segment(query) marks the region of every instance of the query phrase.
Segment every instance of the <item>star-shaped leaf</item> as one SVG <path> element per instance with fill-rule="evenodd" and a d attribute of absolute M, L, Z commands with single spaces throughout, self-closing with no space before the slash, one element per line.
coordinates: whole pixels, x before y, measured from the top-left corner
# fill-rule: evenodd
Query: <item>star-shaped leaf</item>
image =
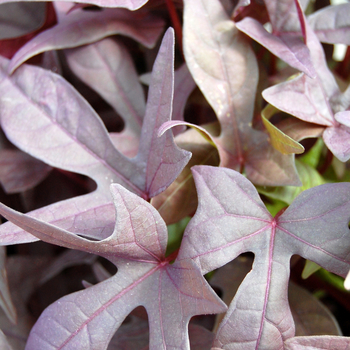
<path fill-rule="evenodd" d="M 265 207 L 253 185 L 242 175 L 229 169 L 199 166 L 193 169 L 199 200 L 198 210 L 186 229 L 183 239 L 183 244 L 178 256 L 179 261 L 191 259 L 201 268 L 203 274 L 218 268 L 245 252 L 253 252 L 255 256 L 253 267 L 240 286 L 217 332 L 214 347 L 222 349 L 232 349 L 236 347 L 243 349 L 281 349 L 297 342 L 315 344 L 321 349 L 327 340 L 323 338 L 294 338 L 295 328 L 287 297 L 289 276 L 290 257 L 296 254 L 313 261 L 328 270 L 345 277 L 350 267 L 350 231 L 348 225 L 350 218 L 350 183 L 325 184 L 303 191 L 283 213 L 273 218 Z M 339 337 L 334 341 L 350 347 L 350 338 Z"/>
<path fill-rule="evenodd" d="M 76 349 L 77 347 L 89 349 L 106 349 L 113 335 L 128 314 L 139 305 L 145 306 L 148 314 L 150 331 L 150 349 L 189 349 L 188 324 L 192 316 L 202 314 L 218 313 L 226 310 L 226 306 L 209 286 L 199 270 L 191 260 L 181 261 L 170 264 L 172 257 L 166 258 L 167 232 L 166 225 L 155 208 L 146 201 L 117 184 L 112 184 L 111 189 L 117 214 L 116 228 L 110 237 L 100 241 L 91 241 L 59 228 L 14 211 L 1 204 L 0 211 L 5 217 L 37 237 L 47 242 L 96 254 L 109 260 L 119 268 L 117 274 L 106 280 L 84 290 L 65 296 L 46 308 L 32 329 L 27 344 L 27 349 L 46 349 L 57 348 Z"/>
<path fill-rule="evenodd" d="M 111 183 L 119 183 L 144 198 L 150 198 L 161 192 L 173 182 L 190 158 L 190 152 L 180 150 L 175 144 L 170 131 L 158 138 L 158 128 L 171 118 L 173 93 L 173 84 L 174 34 L 170 29 L 165 36 L 153 69 L 152 78 L 142 129 L 138 154 L 132 159 L 126 157 L 116 149 L 99 117 L 81 96 L 61 77 L 51 72 L 36 67 L 24 65 L 9 77 L 6 72 L 7 60 L 1 58 L 2 68 L 0 72 L 1 110 L 1 124 L 7 136 L 17 147 L 52 166 L 87 175 L 96 181 L 97 189 L 89 194 L 53 204 L 35 211 L 31 214 L 47 222 L 51 222 L 72 232 L 77 232 L 100 239 L 111 234 L 114 224 L 114 211 L 109 189 Z M 27 242 L 36 239 L 15 228 L 9 222 L 0 227 L 2 244 L 12 244 L 16 242 Z"/>

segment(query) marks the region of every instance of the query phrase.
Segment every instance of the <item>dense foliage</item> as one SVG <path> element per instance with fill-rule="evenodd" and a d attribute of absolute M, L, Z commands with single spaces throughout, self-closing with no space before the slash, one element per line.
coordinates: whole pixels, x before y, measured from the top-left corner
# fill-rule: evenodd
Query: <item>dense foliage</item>
<path fill-rule="evenodd" d="M 332 4 L 319 0 L 108 0 L 39 2 L 0 0 L 0 181 L 2 185 L 0 212 L 8 221 L 0 225 L 1 263 L 0 292 L 0 347 L 5 350 L 78 349 L 110 350 L 145 349 L 267 349 L 350 349 L 348 322 L 350 278 L 345 279 L 350 269 L 350 83 L 350 3 Z M 336 319 L 320 300 L 326 301 L 336 314 L 341 309 L 345 317 Z M 345 53 L 340 58 L 338 52 L 343 46 Z"/>

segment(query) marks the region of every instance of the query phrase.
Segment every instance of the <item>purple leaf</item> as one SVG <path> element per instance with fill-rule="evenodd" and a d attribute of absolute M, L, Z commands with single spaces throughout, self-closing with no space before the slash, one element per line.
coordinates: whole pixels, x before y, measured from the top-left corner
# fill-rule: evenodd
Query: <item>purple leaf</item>
<path fill-rule="evenodd" d="M 88 4 L 90 4 L 103 7 L 121 7 L 126 8 L 130 10 L 136 10 L 141 7 L 149 1 L 147 0 L 95 0 L 97 1 L 91 0 L 78 0 L 77 3 Z M 5 3 L 17 1 L 18 0 L 0 0 L 0 4 Z M 62 0 L 58 1 L 61 2 L 66 3 L 71 5 L 73 3 L 68 0 Z M 28 0 L 24 0 L 25 2 L 29 2 Z M 34 0 L 37 1 L 44 1 L 42 0 Z"/>
<path fill-rule="evenodd" d="M 312 54 L 314 65 L 317 70 L 318 76 L 314 79 L 302 74 L 291 80 L 271 87 L 263 91 L 263 97 L 270 103 L 279 109 L 293 115 L 302 120 L 320 125 L 326 126 L 323 136 L 324 141 L 332 153 L 340 160 L 344 162 L 350 159 L 350 149 L 349 145 L 350 135 L 350 129 L 347 125 L 348 113 L 341 110 L 350 108 L 350 104 L 348 100 L 347 91 L 341 92 L 332 74 L 328 68 L 325 59 L 323 50 L 315 34 L 307 26 L 308 34 L 308 45 Z"/>
<path fill-rule="evenodd" d="M 341 349 L 348 350 L 350 345 L 348 337 L 330 336 L 311 336 L 307 337 L 297 337 L 289 339 L 285 343 L 285 350 L 313 350 L 334 349 Z"/>
<path fill-rule="evenodd" d="M 299 184 L 292 156 L 283 156 L 270 145 L 266 134 L 251 127 L 258 76 L 257 62 L 252 50 L 241 33 L 235 28 L 235 24 L 229 19 L 218 0 L 204 0 L 198 1 L 186 0 L 184 18 L 184 52 L 189 69 L 195 80 L 218 117 L 221 127 L 221 134 L 213 139 L 218 147 L 221 161 L 220 165 L 241 171 L 245 170 L 248 176 L 255 184 L 272 185 Z"/>
<path fill-rule="evenodd" d="M 196 86 L 196 85 L 188 69 L 186 64 L 184 64 L 175 71 L 174 90 L 174 102 L 173 107 L 172 120 L 179 120 L 184 121 L 184 111 L 187 100 L 189 96 L 192 92 Z M 174 136 L 178 135 L 180 132 L 184 131 L 184 128 L 181 127 L 173 129 Z"/>
<path fill-rule="evenodd" d="M 44 163 L 34 158 L 23 152 L 16 150 L 2 149 L 0 152 L 0 180 L 3 187 L 7 193 L 17 193 L 32 188 L 42 181 L 52 169 Z"/>
<path fill-rule="evenodd" d="M 67 14 L 67 4 L 56 2 L 58 21 L 57 25 L 42 32 L 35 37 L 20 49 L 13 57 L 8 69 L 12 72 L 24 62 L 30 58 L 38 54 L 46 51 L 77 47 L 97 41 L 111 35 L 120 34 L 130 37 L 148 47 L 153 47 L 160 34 L 163 29 L 164 24 L 162 20 L 146 13 L 133 12 L 123 9 L 111 9 L 105 8 L 97 12 L 84 11 L 83 9 L 79 9 Z"/>
<path fill-rule="evenodd" d="M 37 210 L 31 214 L 45 221 L 50 222 L 73 232 L 80 232 L 90 237 L 103 238 L 110 234 L 114 219 L 113 207 L 109 192 L 109 185 L 114 182 L 120 183 L 144 198 L 153 197 L 171 184 L 189 160 L 190 153 L 179 149 L 174 142 L 171 131 L 167 131 L 162 137 L 158 137 L 158 128 L 171 117 L 173 92 L 173 31 L 169 30 L 165 36 L 153 70 L 146 112 L 142 128 L 139 153 L 132 159 L 127 158 L 116 149 L 99 117 L 79 94 L 61 77 L 36 67 L 23 65 L 10 77 L 2 71 L 0 89 L 2 93 L 1 108 L 1 120 L 3 128 L 11 141 L 23 150 L 53 166 L 84 174 L 93 178 L 98 184 L 97 190 L 90 194 L 72 199 Z M 30 242 L 33 238 L 12 227 L 7 223 L 0 227 L 2 244 L 24 242 Z M 89 215 L 97 210 L 101 213 L 99 217 Z M 6 70 L 6 62 L 3 58 L 3 69 Z M 21 118 L 25 110 L 26 118 Z"/>
<path fill-rule="evenodd" d="M 188 162 L 190 158 L 190 153 L 185 151 L 181 151 L 176 145 L 171 131 L 167 131 L 162 137 L 158 137 L 158 130 L 164 122 L 170 120 L 172 116 L 172 108 L 174 84 L 174 73 L 173 69 L 174 59 L 174 36 L 173 31 L 167 31 L 158 55 L 163 59 L 157 59 L 153 67 L 151 83 L 149 90 L 145 115 L 140 141 L 140 149 L 135 161 L 139 164 L 147 163 L 147 171 L 146 175 L 145 188 L 150 197 L 153 197 L 166 189 L 174 180 Z M 156 160 L 162 158 L 162 163 Z"/>
<path fill-rule="evenodd" d="M 253 267 L 240 286 L 221 325 L 218 330 L 214 344 L 217 348 L 239 346 L 245 349 L 257 348 L 282 349 L 286 340 L 294 337 L 294 323 L 287 299 L 290 258 L 296 254 L 315 262 L 326 269 L 341 276 L 346 276 L 350 265 L 349 249 L 350 245 L 348 224 L 350 219 L 350 183 L 326 184 L 307 190 L 300 194 L 282 215 L 272 218 L 265 207 L 253 185 L 239 173 L 229 169 L 197 166 L 193 169 L 199 200 L 197 212 L 187 227 L 183 239 L 183 244 L 178 256 L 179 261 L 191 259 L 201 268 L 203 274 L 218 268 L 236 258 L 239 254 L 249 251 L 255 254 Z"/>
<path fill-rule="evenodd" d="M 283 60 L 293 67 L 303 72 L 312 77 L 316 75 L 310 56 L 309 50 L 305 44 L 304 40 L 306 39 L 305 29 L 305 21 L 301 7 L 297 0 L 287 0 L 277 1 L 266 0 L 265 2 L 273 30 L 271 35 L 257 20 L 247 17 L 237 23 L 237 28 L 254 39 L 269 50 L 275 55 Z"/>
<path fill-rule="evenodd" d="M 350 4 L 348 3 L 343 4 L 328 6 L 308 16 L 308 21 L 310 25 L 313 29 L 321 42 L 329 43 L 333 44 L 340 43 L 347 45 L 350 45 L 350 20 L 349 22 L 350 14 Z"/>
<path fill-rule="evenodd" d="M 226 308 L 209 286 L 198 269 L 190 260 L 177 262 L 170 264 L 171 258 L 164 258 L 167 241 L 167 232 L 165 224 L 157 211 L 148 203 L 136 195 L 131 193 L 119 185 L 112 185 L 111 189 L 117 213 L 116 227 L 112 235 L 101 241 L 90 241 L 66 231 L 16 212 L 1 204 L 1 213 L 9 219 L 40 239 L 69 248 L 75 248 L 105 257 L 118 267 L 118 273 L 110 278 L 86 289 L 63 297 L 46 309 L 32 329 L 26 349 L 48 349 L 52 347 L 73 349 L 78 346 L 86 348 L 97 348 L 106 349 L 111 338 L 126 316 L 137 306 L 142 305 L 147 309 L 150 329 L 150 349 L 163 349 L 172 347 L 180 349 L 189 349 L 188 330 L 188 322 L 193 315 L 223 312 Z M 175 314 L 169 310 L 179 310 Z"/>
<path fill-rule="evenodd" d="M 296 328 L 296 335 L 320 335 L 324 334 L 333 335 L 341 335 L 339 326 L 335 320 L 334 316 L 330 312 L 319 300 L 305 289 L 291 282 L 290 281 L 288 289 L 288 298 Z M 245 256 L 241 256 L 218 270 L 210 280 L 210 284 L 215 287 L 220 289 L 223 301 L 227 304 L 230 304 L 245 276 L 250 272 L 252 265 L 252 258 Z M 216 324 L 219 324 L 225 314 L 217 315 Z"/>
<path fill-rule="evenodd" d="M 145 113 L 145 102 L 144 93 L 130 55 L 122 43 L 118 41 L 107 38 L 95 43 L 73 49 L 65 50 L 67 60 L 70 67 L 77 76 L 101 95 L 123 118 L 126 124 L 124 130 L 131 130 L 135 135 L 139 136 L 141 129 L 143 117 Z"/>
<path fill-rule="evenodd" d="M 158 210 L 167 225 L 177 222 L 187 216 L 191 215 L 195 212 L 197 205 L 197 196 L 191 171 L 192 166 L 197 165 L 219 165 L 219 159 L 217 149 L 207 142 L 199 132 L 193 129 L 190 129 L 185 132 L 176 136 L 175 140 L 180 147 L 189 151 L 192 153 L 192 157 L 184 169 L 174 182 L 163 192 L 151 200 L 152 205 Z"/>

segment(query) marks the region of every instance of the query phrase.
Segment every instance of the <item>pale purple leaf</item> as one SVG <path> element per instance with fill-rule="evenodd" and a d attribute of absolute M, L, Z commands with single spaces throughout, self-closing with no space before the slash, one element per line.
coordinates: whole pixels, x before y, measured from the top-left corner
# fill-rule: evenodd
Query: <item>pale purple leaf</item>
<path fill-rule="evenodd" d="M 339 112 L 334 115 L 335 120 L 347 127 L 350 127 L 350 111 L 341 111 L 343 112 Z"/>
<path fill-rule="evenodd" d="M 111 35 L 120 34 L 130 37 L 148 47 L 153 47 L 160 34 L 163 29 L 164 24 L 162 20 L 146 13 L 133 12 L 123 9 L 113 9 L 105 8 L 97 12 L 85 11 L 82 9 L 78 9 L 68 14 L 62 13 L 58 17 L 59 21 L 57 25 L 42 32 L 35 37 L 20 49 L 13 57 L 10 64 L 9 69 L 12 72 L 19 66 L 29 58 L 46 51 L 77 47 L 97 41 Z M 60 5 L 56 4 L 56 7 Z"/>
<path fill-rule="evenodd" d="M 30 213 L 31 216 L 53 224 L 74 233 L 80 233 L 88 237 L 97 239 L 106 238 L 112 233 L 114 225 L 115 213 L 111 200 L 111 197 L 98 190 L 90 194 L 58 202 L 53 204 L 36 210 Z M 6 222 L 0 226 L 0 239 L 1 245 L 7 245 L 33 242 L 38 240 L 35 236 L 31 235 L 19 228 L 15 226 L 10 222 Z"/>
<path fill-rule="evenodd" d="M 308 17 L 308 21 L 310 25 L 313 29 L 321 42 L 329 43 L 334 44 L 341 43 L 346 45 L 350 45 L 350 3 L 343 3 L 345 4 L 334 5 L 325 7 L 320 10 L 315 12 Z"/>
<path fill-rule="evenodd" d="M 272 26 L 273 30 L 277 35 L 281 35 L 286 34 L 283 32 L 295 31 L 299 31 L 305 39 L 305 35 L 302 31 L 303 24 L 301 23 L 303 20 L 298 12 L 298 8 L 302 11 L 301 3 L 297 0 L 281 0 L 277 2 L 273 0 L 264 0 L 265 5 L 268 11 L 270 22 Z"/>
<path fill-rule="evenodd" d="M 210 144 L 196 129 L 190 129 L 176 136 L 175 141 L 182 149 L 186 149 L 192 153 L 192 157 L 184 169 L 174 182 L 163 192 L 151 200 L 152 205 L 158 210 L 167 225 L 175 223 L 187 216 L 191 216 L 195 212 L 197 205 L 197 195 L 191 171 L 191 167 L 195 165 L 219 165 L 219 158 L 217 149 Z"/>
<path fill-rule="evenodd" d="M 334 123 L 333 112 L 329 103 L 325 97 L 325 92 L 322 85 L 318 79 L 313 79 L 303 74 L 301 74 L 293 79 L 288 81 L 271 87 L 263 91 L 263 96 L 269 103 L 278 108 L 283 110 L 288 113 L 310 123 L 314 123 L 326 126 L 332 126 Z"/>
<path fill-rule="evenodd" d="M 323 133 L 323 138 L 327 146 L 338 159 L 344 162 L 350 158 L 350 149 L 349 145 L 350 135 L 350 130 L 348 126 L 348 112 L 343 110 L 349 108 L 348 89 L 342 94 L 327 65 L 322 47 L 315 34 L 307 24 L 308 40 L 308 45 L 312 54 L 313 62 L 318 74 L 315 80 L 303 74 L 302 74 L 286 82 L 271 87 L 263 91 L 262 95 L 267 101 L 279 109 L 293 115 L 299 119 L 326 127 Z"/>
<path fill-rule="evenodd" d="M 265 2 L 268 12 L 271 24 L 273 29 L 272 34 L 268 33 L 262 25 L 254 19 L 247 17 L 237 23 L 237 28 L 254 39 L 269 50 L 275 55 L 280 58 L 293 67 L 303 72 L 312 77 L 316 77 L 316 73 L 312 63 L 309 50 L 305 43 L 306 36 L 305 29 L 305 19 L 303 15 L 302 8 L 297 0 L 287 0 L 277 1 L 266 0 Z"/>
<path fill-rule="evenodd" d="M 305 289 L 290 281 L 288 289 L 288 298 L 296 328 L 296 335 L 320 335 L 324 334 L 333 335 L 341 335 L 340 329 L 334 317 L 331 313 L 318 299 Z M 245 276 L 250 272 L 252 265 L 252 258 L 248 256 L 241 256 L 216 271 L 214 275 L 210 280 L 210 284 L 215 287 L 220 289 L 223 301 L 227 304 L 230 304 Z M 216 324 L 218 325 L 224 316 L 224 314 L 217 316 Z"/>
<path fill-rule="evenodd" d="M 8 138 L 15 144 L 24 151 L 52 166 L 80 173 L 92 177 L 99 182 L 106 177 L 115 182 L 116 172 L 112 163 L 120 165 L 119 182 L 141 194 L 142 191 L 136 189 L 138 185 L 132 185 L 129 180 L 135 170 L 130 169 L 131 165 L 129 161 L 115 149 L 100 118 L 87 102 L 81 97 L 73 87 L 60 76 L 37 67 L 27 65 L 20 68 L 12 76 L 8 76 L 6 72 L 7 59 L 1 59 L 2 66 L 0 75 L 1 107 L 1 124 Z M 26 116 L 24 120 L 22 114 L 25 110 Z M 101 172 L 101 164 L 105 170 Z M 130 178 L 124 182 L 123 178 Z"/>
<path fill-rule="evenodd" d="M 114 182 L 120 183 L 145 198 L 149 198 L 159 193 L 172 183 L 190 158 L 190 152 L 181 151 L 175 144 L 170 130 L 159 138 L 158 127 L 171 118 L 173 91 L 173 31 L 169 30 L 166 35 L 155 64 L 140 141 L 141 146 L 137 156 L 132 159 L 126 158 L 116 149 L 99 117 L 79 94 L 61 77 L 36 67 L 23 65 L 10 77 L 3 73 L 0 89 L 3 93 L 1 104 L 1 120 L 8 137 L 20 148 L 54 166 L 81 173 L 92 177 L 98 184 L 97 190 L 90 194 L 36 210 L 31 215 L 74 232 L 80 232 L 89 237 L 104 239 L 109 233 L 114 221 L 114 213 L 109 191 L 109 185 Z M 2 244 L 29 242 L 36 239 L 13 227 L 9 222 L 0 228 Z M 90 214 L 97 211 L 101 212 L 98 217 Z M 25 110 L 26 118 L 22 118 L 22 110 Z M 7 62 L 4 58 L 4 70 Z M 38 135 L 42 135 L 38 143 Z M 36 84 L 39 78 L 41 84 Z"/>
<path fill-rule="evenodd" d="M 193 170 L 199 198 L 199 205 L 196 213 L 186 229 L 178 259 L 193 259 L 204 273 L 214 270 L 232 260 L 242 253 L 249 251 L 255 254 L 253 267 L 240 286 L 217 332 L 214 347 L 218 348 L 239 346 L 243 349 L 259 348 L 272 350 L 283 348 L 284 342 L 294 336 L 294 323 L 287 299 L 290 261 L 291 256 L 296 254 L 313 261 L 328 270 L 342 276 L 346 276 L 350 265 L 349 251 L 350 245 L 348 224 L 350 217 L 350 183 L 326 184 L 307 190 L 300 194 L 282 215 L 272 218 L 265 207 L 253 185 L 240 174 L 229 169 L 206 167 L 194 167 Z"/>
<path fill-rule="evenodd" d="M 294 166 L 292 157 L 283 157 L 270 145 L 266 134 L 251 127 L 258 76 L 257 62 L 252 50 L 241 33 L 236 29 L 235 24 L 231 21 L 218 1 L 200 0 L 202 1 L 186 0 L 184 18 L 184 52 L 189 69 L 196 82 L 218 117 L 221 127 L 221 134 L 214 139 L 219 151 L 221 161 L 220 165 L 240 171 L 246 170 L 248 177 L 257 184 L 272 185 L 299 184 L 298 177 Z"/>
<path fill-rule="evenodd" d="M 196 86 L 196 85 L 185 63 L 175 71 L 174 84 L 174 99 L 172 116 L 172 120 L 184 120 L 184 111 L 187 100 L 189 96 L 192 92 Z M 172 129 L 175 137 L 177 135 L 185 129 L 180 127 Z"/>
<path fill-rule="evenodd" d="M 6 149 L 2 149 L 0 152 L 0 180 L 3 187 L 7 193 L 14 193 L 23 191 L 32 188 L 42 181 L 49 173 L 51 171 L 51 167 L 21 151 Z"/>
<path fill-rule="evenodd" d="M 133 158 L 137 155 L 139 147 L 139 137 L 135 136 L 135 134 L 131 131 L 123 131 L 125 132 L 117 133 L 110 133 L 109 135 L 115 147 L 124 155 L 129 158 Z"/>
<path fill-rule="evenodd" d="M 123 117 L 125 123 L 125 127 L 124 131 L 130 129 L 138 136 L 140 133 L 146 104 L 143 90 L 130 55 L 122 43 L 118 41 L 107 38 L 98 42 L 73 49 L 65 50 L 67 61 L 71 69 L 79 78 L 96 91 Z"/>
<path fill-rule="evenodd" d="M 140 141 L 139 153 L 135 159 L 137 165 L 146 162 L 147 164 L 144 189 L 149 195 L 149 197 L 153 197 L 161 192 L 170 185 L 188 162 L 190 158 L 190 153 L 179 149 L 176 145 L 171 131 L 166 131 L 164 135 L 160 137 L 158 135 L 158 130 L 163 123 L 170 120 L 172 116 L 172 109 L 174 85 L 174 34 L 172 29 L 169 29 L 165 35 L 155 63 L 152 72 L 151 84 L 149 88 L 146 111 Z M 162 158 L 162 163 L 157 160 Z"/>
<path fill-rule="evenodd" d="M 211 289 L 196 266 L 190 261 L 180 261 L 170 265 L 170 260 L 165 258 L 165 250 L 167 242 L 167 232 L 165 224 L 157 211 L 147 202 L 118 185 L 112 185 L 111 189 L 117 213 L 116 227 L 112 235 L 103 241 L 90 241 L 66 231 L 14 211 L 1 204 L 1 213 L 6 217 L 38 237 L 48 242 L 97 254 L 107 258 L 119 268 L 116 275 L 96 285 L 64 297 L 45 309 L 32 330 L 25 349 L 51 349 L 51 347 L 73 349 L 77 347 L 106 349 L 111 338 L 126 316 L 137 306 L 142 305 L 147 309 L 150 325 L 150 349 L 164 349 L 173 347 L 179 349 L 189 349 L 188 330 L 188 323 L 191 317 L 198 314 L 223 312 L 226 307 Z M 180 312 L 174 313 L 169 311 L 174 309 Z M 148 293 L 143 293 L 146 288 Z"/>
<path fill-rule="evenodd" d="M 326 128 L 323 134 L 323 139 L 325 143 L 329 149 L 340 161 L 345 162 L 350 159 L 350 127 L 342 125 L 338 126 L 330 127 Z"/>
<path fill-rule="evenodd" d="M 310 52 L 302 40 L 298 37 L 294 35 L 289 35 L 285 34 L 280 36 L 269 33 L 265 29 L 259 22 L 252 18 L 247 17 L 236 24 L 237 28 L 244 33 L 248 35 L 265 47 L 275 55 L 283 60 L 291 66 L 299 70 L 304 72 L 310 76 L 315 76 L 315 71 L 312 65 L 310 57 Z"/>
<path fill-rule="evenodd" d="M 126 8 L 130 10 L 136 10 L 138 9 L 148 2 L 148 0 L 87 0 L 81 1 L 83 0 L 78 0 L 77 3 L 88 4 L 90 4 L 103 7 L 115 7 Z M 18 1 L 16 0 L 0 0 L 0 4 L 5 3 Z M 59 2 L 67 3 L 70 4 L 74 4 L 69 0 L 60 0 Z M 29 2 L 28 0 L 24 0 L 24 2 Z M 44 1 L 42 0 L 34 0 L 37 1 Z"/>
<path fill-rule="evenodd" d="M 349 337 L 329 336 L 311 336 L 307 337 L 296 337 L 289 339 L 285 342 L 285 350 L 320 350 L 329 349 L 346 350 L 350 350 L 350 341 Z"/>

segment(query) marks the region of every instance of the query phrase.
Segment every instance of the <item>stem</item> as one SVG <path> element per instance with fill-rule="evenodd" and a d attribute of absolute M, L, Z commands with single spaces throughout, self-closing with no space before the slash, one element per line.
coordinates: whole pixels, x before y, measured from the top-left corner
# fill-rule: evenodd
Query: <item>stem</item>
<path fill-rule="evenodd" d="M 179 44 L 180 50 L 183 57 L 182 35 L 182 26 L 178 15 L 176 9 L 172 0 L 166 0 L 166 3 L 167 7 L 171 20 L 173 26 L 175 31 L 175 35 Z"/>

